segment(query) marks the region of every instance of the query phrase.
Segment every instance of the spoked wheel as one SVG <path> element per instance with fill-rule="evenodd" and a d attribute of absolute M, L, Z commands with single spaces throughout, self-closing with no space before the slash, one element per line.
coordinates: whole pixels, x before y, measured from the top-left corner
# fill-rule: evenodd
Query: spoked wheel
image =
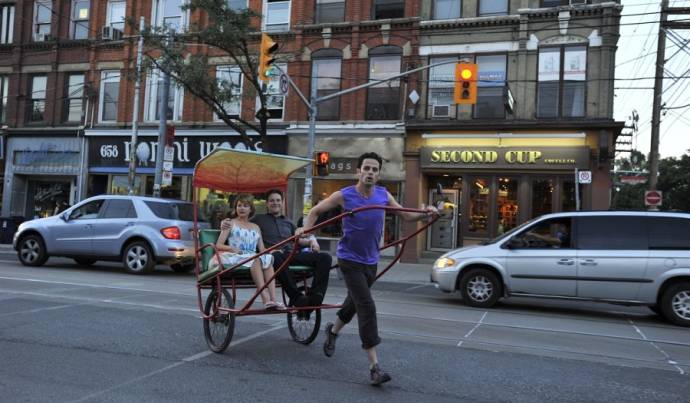
<path fill-rule="evenodd" d="M 293 340 L 301 344 L 308 345 L 313 342 L 316 338 L 320 329 L 321 317 L 321 309 L 316 309 L 310 312 L 308 311 L 300 311 L 296 313 L 288 313 L 287 316 L 288 329 Z M 300 291 L 304 290 L 300 287 Z"/>
<path fill-rule="evenodd" d="M 235 313 L 217 312 L 215 307 L 218 294 L 215 288 L 209 295 L 206 301 L 204 312 L 206 316 L 213 315 L 203 321 L 205 339 L 210 349 L 216 353 L 221 353 L 225 351 L 230 343 L 234 332 L 235 318 Z M 219 306 L 226 308 L 234 308 L 234 302 L 226 289 L 222 289 L 222 299 Z"/>
<path fill-rule="evenodd" d="M 316 338 L 320 329 L 321 317 L 321 309 L 317 309 L 308 313 L 308 311 L 301 311 L 293 314 L 289 313 L 287 314 L 288 328 L 293 340 L 302 344 L 307 345 L 313 342 Z"/>

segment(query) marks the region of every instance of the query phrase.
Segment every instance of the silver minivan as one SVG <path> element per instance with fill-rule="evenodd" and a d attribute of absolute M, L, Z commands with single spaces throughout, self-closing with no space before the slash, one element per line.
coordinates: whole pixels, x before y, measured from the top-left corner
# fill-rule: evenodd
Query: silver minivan
<path fill-rule="evenodd" d="M 22 264 L 29 266 L 40 266 L 51 256 L 71 257 L 80 265 L 90 265 L 100 260 L 121 261 L 126 271 L 136 274 L 152 272 L 156 263 L 169 264 L 174 271 L 183 272 L 193 270 L 194 248 L 193 229 L 194 207 L 192 203 L 176 200 L 139 196 L 102 195 L 89 198 L 55 216 L 28 221 L 21 224 L 14 236 L 14 247 Z M 207 223 L 200 223 L 201 228 L 209 227 Z"/>
<path fill-rule="evenodd" d="M 545 215 L 527 222 L 491 241 L 450 251 L 437 259 L 432 269 L 431 279 L 441 291 L 452 292 L 459 290 L 465 304 L 476 307 L 492 307 L 501 297 L 516 296 L 530 296 L 564 298 L 606 302 L 627 305 L 645 305 L 671 322 L 683 326 L 690 326 L 690 214 L 657 212 L 571 212 Z"/>

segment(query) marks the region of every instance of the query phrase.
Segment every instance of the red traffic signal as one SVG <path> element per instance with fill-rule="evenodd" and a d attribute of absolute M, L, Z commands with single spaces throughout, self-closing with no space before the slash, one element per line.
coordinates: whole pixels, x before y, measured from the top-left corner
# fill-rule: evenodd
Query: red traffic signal
<path fill-rule="evenodd" d="M 327 176 L 329 173 L 329 165 L 330 157 L 329 152 L 325 151 L 319 151 L 314 153 L 315 167 L 315 172 L 317 176 Z"/>

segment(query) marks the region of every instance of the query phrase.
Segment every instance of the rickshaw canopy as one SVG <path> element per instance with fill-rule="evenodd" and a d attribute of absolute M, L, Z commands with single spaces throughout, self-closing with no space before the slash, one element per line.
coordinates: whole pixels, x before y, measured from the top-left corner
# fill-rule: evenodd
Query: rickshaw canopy
<path fill-rule="evenodd" d="M 208 188 L 226 192 L 238 192 L 257 193 L 266 191 L 273 188 L 286 189 L 289 175 L 311 163 L 311 159 L 293 156 L 243 150 L 236 150 L 226 147 L 219 147 L 197 162 L 194 169 L 193 186 L 199 188 Z"/>

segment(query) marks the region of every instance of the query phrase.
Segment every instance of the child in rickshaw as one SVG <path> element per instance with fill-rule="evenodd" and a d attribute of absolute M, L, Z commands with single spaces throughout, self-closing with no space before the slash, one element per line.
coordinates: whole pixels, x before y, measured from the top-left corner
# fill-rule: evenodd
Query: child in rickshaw
<path fill-rule="evenodd" d="M 262 239 L 260 228 L 249 221 L 255 214 L 255 210 L 253 202 L 253 196 L 249 194 L 241 194 L 236 197 L 234 212 L 230 220 L 224 220 L 221 226 L 221 232 L 215 246 L 219 253 L 224 267 L 234 266 L 241 261 L 256 255 L 257 247 L 259 252 L 263 252 L 265 248 Z M 252 278 L 259 291 L 274 274 L 272 254 L 265 254 L 257 258 L 244 263 L 243 267 L 249 267 Z M 264 307 L 269 310 L 285 309 L 285 305 L 275 300 L 275 281 L 272 281 L 260 294 Z M 215 255 L 211 261 L 211 267 L 218 267 L 218 262 Z"/>

